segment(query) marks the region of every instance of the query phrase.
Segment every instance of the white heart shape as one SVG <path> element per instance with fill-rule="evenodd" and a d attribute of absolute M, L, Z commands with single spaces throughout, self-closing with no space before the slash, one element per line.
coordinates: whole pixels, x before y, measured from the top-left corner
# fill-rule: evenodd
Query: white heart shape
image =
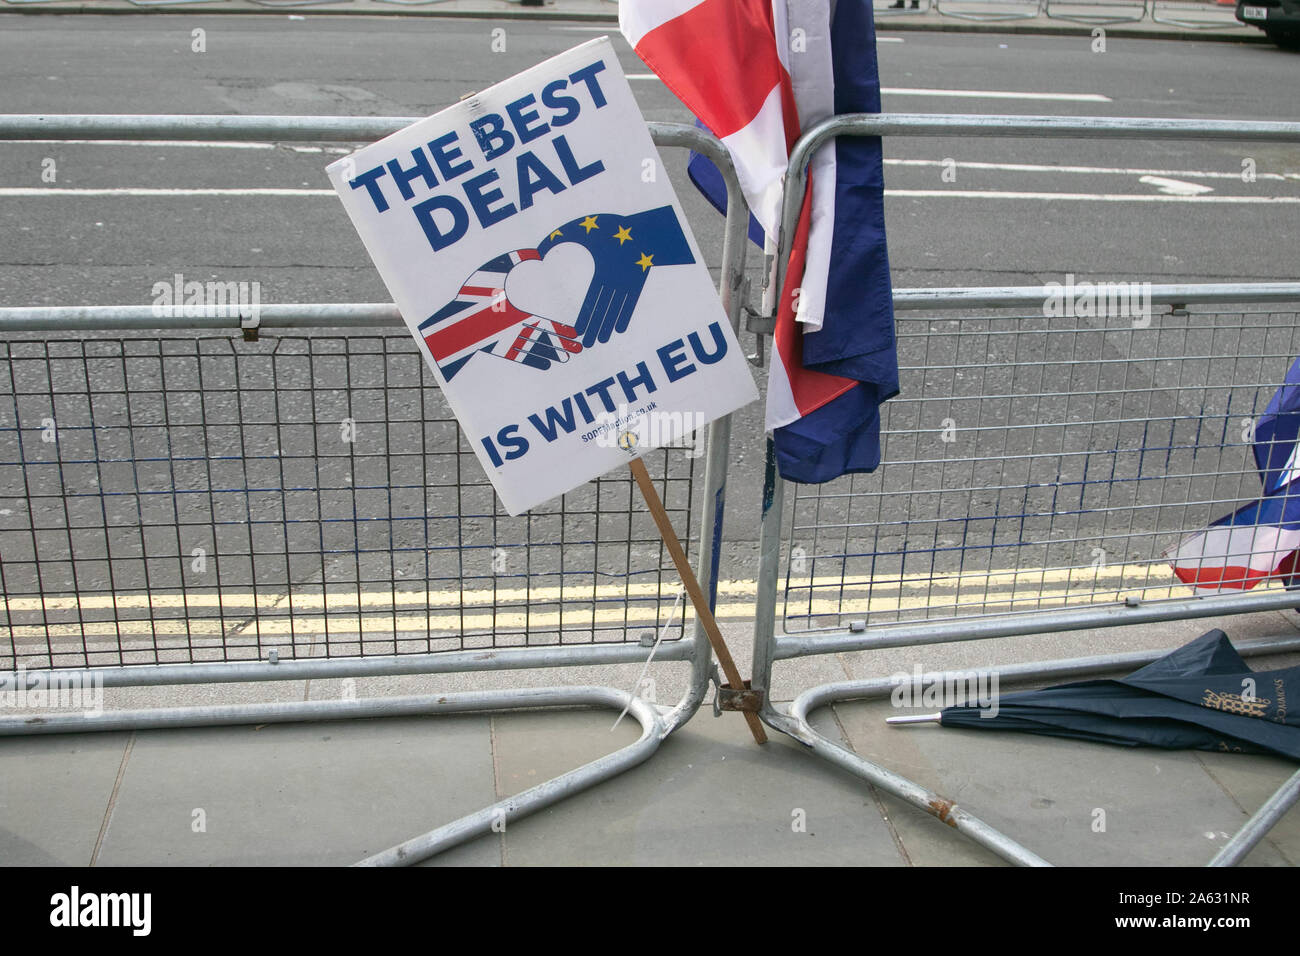
<path fill-rule="evenodd" d="M 575 242 L 564 242 L 552 247 L 543 259 L 522 261 L 511 270 L 506 277 L 505 290 L 508 301 L 522 311 L 568 325 L 575 322 L 595 271 L 593 258 L 586 248 Z"/>

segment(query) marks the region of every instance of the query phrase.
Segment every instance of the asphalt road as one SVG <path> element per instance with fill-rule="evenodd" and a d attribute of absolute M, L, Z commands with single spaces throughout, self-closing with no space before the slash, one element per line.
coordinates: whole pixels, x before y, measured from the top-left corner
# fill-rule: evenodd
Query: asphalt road
<path fill-rule="evenodd" d="M 886 209 L 896 286 L 1034 284 L 1072 273 L 1113 278 L 1210 280 L 1286 278 L 1295 272 L 1290 245 L 1300 229 L 1300 149 L 1226 144 L 892 138 L 886 145 L 889 190 L 1134 196 L 1133 202 L 892 195 Z M 5 17 L 0 25 L 0 109 L 6 112 L 121 112 L 424 115 L 606 29 L 550 23 L 378 18 L 82 17 Z M 260 278 L 266 300 L 375 301 L 384 291 L 336 201 L 329 197 L 179 197 L 168 199 L 73 195 L 65 198 L 5 198 L 6 233 L 0 243 L 0 300 L 26 304 L 142 302 L 158 274 L 184 270 Z M 1294 119 L 1297 57 L 1267 45 L 1110 39 L 1105 53 L 1093 53 L 1089 38 L 912 33 L 886 36 L 878 48 L 885 89 L 886 111 Z M 54 144 L 3 145 L 0 187 L 327 187 L 322 168 L 331 156 L 289 147 L 269 150 Z M 1162 188 L 1140 179 L 1151 172 L 1212 188 L 1214 197 L 1285 196 L 1293 203 L 1276 205 L 1147 201 Z M 689 122 L 691 117 L 657 79 L 633 80 L 646 119 Z M 717 249 L 718 220 L 692 201 L 692 220 L 703 248 Z M 626 72 L 648 72 L 616 35 Z M 205 30 L 206 53 L 191 52 L 194 29 Z M 41 181 L 46 158 L 56 162 L 57 184 Z M 1240 182 L 1245 159 L 1254 160 L 1256 182 Z M 504 30 L 505 52 L 490 52 L 495 29 Z M 1070 171 L 1005 168 L 1068 164 Z M 945 159 L 956 160 L 955 177 L 943 177 Z M 963 91 L 963 97 L 915 91 Z"/>
<path fill-rule="evenodd" d="M 1300 218 L 1300 148 L 1204 143 L 892 138 L 886 142 L 887 216 L 895 286 L 1036 285 L 1073 275 L 1094 280 L 1181 281 L 1294 279 Z M 260 282 L 262 302 L 387 300 L 386 292 L 334 196 L 322 170 L 346 145 L 50 143 L 0 143 L 0 305 L 147 304 L 155 282 L 173 277 Z M 425 115 L 606 29 L 549 22 L 370 18 L 208 17 L 0 17 L 0 113 L 213 113 Z M 601 557 L 566 550 L 564 538 L 589 539 L 601 507 L 593 502 L 542 530 L 497 524 L 486 502 L 439 501 L 440 514 L 469 513 L 455 531 L 428 521 L 429 499 L 366 501 L 348 487 L 403 474 L 394 453 L 419 439 L 395 434 L 329 458 L 324 433 L 293 429 L 209 438 L 208 458 L 233 458 L 242 473 L 218 477 L 211 464 L 193 479 L 194 494 L 146 514 L 161 498 L 101 496 L 110 481 L 125 491 L 164 484 L 162 436 L 128 427 L 130 453 L 155 463 L 116 474 L 100 467 L 81 491 L 103 527 L 124 524 L 116 566 L 104 559 L 109 539 L 77 566 L 52 558 L 43 584 L 33 568 L 9 593 L 115 587 L 178 587 L 175 566 L 194 542 L 177 536 L 151 541 L 141 527 L 244 521 L 224 553 L 231 586 L 261 586 L 274 606 L 288 583 L 420 580 L 492 579 L 492 542 L 550 541 L 533 566 L 511 567 L 525 582 L 558 570 L 564 560 L 601 564 Z M 886 111 L 1293 119 L 1299 58 L 1266 45 L 1109 39 L 1104 53 L 1088 38 L 909 33 L 882 38 L 879 50 Z M 1008 471 L 958 473 L 913 468 L 890 479 L 916 489 L 947 480 L 949 501 L 975 488 L 995 488 L 984 502 L 996 515 L 979 559 L 937 519 L 970 516 L 969 494 L 947 513 L 941 495 L 897 497 L 876 515 L 913 523 L 908 531 L 887 530 L 879 543 L 930 548 L 930 568 L 1001 567 L 997 530 L 1058 507 L 1056 491 L 1004 502 Z M 738 414 L 725 578 L 752 577 L 762 412 L 756 405 Z M 1038 400 L 1032 414 L 1124 417 L 1128 372 L 1107 371 L 1100 359 L 1133 343 L 1114 331 L 1068 340 L 1073 360 L 1099 371 L 1072 384 L 1105 395 L 1085 410 Z M 270 490 L 300 482 L 286 468 L 319 460 L 313 480 L 325 489 L 294 519 L 321 550 L 295 569 L 286 537 L 255 545 L 258 522 L 282 522 L 294 504 L 266 490 L 226 503 L 210 489 L 239 483 Z M 1203 388 L 1209 372 L 1183 361 L 1143 387 L 1149 416 L 1229 419 L 1225 396 L 1201 401 L 1178 390 Z M 219 422 L 244 380 L 233 362 L 213 359 L 206 381 L 218 397 L 179 399 L 168 412 L 186 429 Z M 616 36 L 615 43 L 647 120 L 689 122 L 691 117 Z M 684 154 L 665 156 L 701 246 L 716 270 L 722 223 L 683 180 Z M 1043 437 L 1010 430 L 984 457 L 1047 461 Z M 360 359 L 342 407 L 365 409 L 389 373 Z M 947 404 L 969 441 L 987 443 L 999 425 L 974 405 Z M 607 566 L 611 576 L 657 561 L 648 529 Z M 908 430 L 939 428 L 927 375 L 905 414 Z M 835 560 L 809 569 L 808 575 L 905 574 L 915 569 Z M 904 360 L 943 365 L 951 359 L 929 349 L 951 331 L 938 324 L 912 341 Z M 34 526 L 17 513 L 1 518 L 16 535 L 1 555 L 15 574 Z M 1111 518 L 1089 529 L 1044 523 L 1031 534 L 1091 546 Z M 1284 342 L 1247 347 L 1280 358 L 1297 353 L 1293 315 L 1270 318 Z M 330 422 L 328 360 L 307 374 L 318 420 Z M 862 530 L 810 540 L 811 551 L 875 549 Z M 1165 346 L 1193 355 L 1232 347 L 1200 332 Z M 31 495 L 9 468 L 0 510 L 20 511 Z M 833 504 L 813 506 L 814 522 L 853 524 L 864 519 Z M 1004 363 L 1031 361 L 1032 352 L 987 350 L 983 380 Z M 357 546 L 329 541 L 327 514 L 342 514 Z M 1118 466 L 1141 504 L 1145 464 L 1134 461 Z M 134 387 L 154 391 L 164 363 L 145 360 Z M 1019 481 L 1057 483 L 1072 466 L 1058 463 L 1054 476 L 1028 469 Z M 183 603 L 167 612 L 140 606 L 142 619 L 195 616 Z M 203 364 L 178 343 L 173 376 Z M 1119 435 L 1088 434 L 1079 447 L 1102 453 Z M 50 380 L 87 374 L 79 360 L 49 369 Z M 374 507 L 379 522 L 347 521 L 346 509 Z M 1032 384 L 1002 383 L 1011 390 L 1049 392 L 1040 368 Z M 446 481 L 460 468 L 448 459 L 425 474 Z M 330 345 L 286 345 L 283 375 L 293 377 L 293 351 Z M 1240 365 L 1240 384 L 1279 373 Z M 260 550 L 270 556 L 259 570 L 233 557 Z M 1048 549 L 1038 559 L 1044 567 L 1079 558 Z M 40 398 L 28 398 L 22 424 L 39 419 Z M 429 564 L 430 541 L 445 545 L 446 562 Z M 177 190 L 166 197 L 133 194 L 140 188 Z M 146 560 L 160 550 L 169 557 L 151 572 Z M 146 400 L 127 412 L 151 422 Z M 80 477 L 70 468 L 59 479 L 75 490 Z M 202 29 L 205 52 L 193 51 L 194 31 Z M 1051 355 L 1060 337 L 1033 345 Z M 270 187 L 295 192 L 272 197 L 254 191 Z M 905 455 L 927 455 L 915 437 Z M 1187 528 L 1203 518 L 1182 508 Z M 77 422 L 75 402 L 59 420 Z M 441 439 L 425 425 L 427 448 Z M 389 561 L 394 547 L 413 558 Z M 225 630 L 224 608 L 210 612 Z"/>

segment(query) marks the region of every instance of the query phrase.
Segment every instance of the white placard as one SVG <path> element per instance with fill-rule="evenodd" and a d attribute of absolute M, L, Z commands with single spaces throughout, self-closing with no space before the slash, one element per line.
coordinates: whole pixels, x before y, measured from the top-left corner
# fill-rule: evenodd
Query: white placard
<path fill-rule="evenodd" d="M 757 398 L 756 387 L 609 39 L 603 37 L 567 51 L 330 165 L 327 171 L 395 302 L 431 365 L 457 418 L 510 514 L 520 514 L 656 447 L 680 442 L 703 425 Z"/>

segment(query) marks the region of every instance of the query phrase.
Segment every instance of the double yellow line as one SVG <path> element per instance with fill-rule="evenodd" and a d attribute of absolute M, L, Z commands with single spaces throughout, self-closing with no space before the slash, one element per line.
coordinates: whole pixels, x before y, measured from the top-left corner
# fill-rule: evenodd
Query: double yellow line
<path fill-rule="evenodd" d="M 302 585 L 287 593 L 281 588 L 218 593 L 215 589 L 52 596 L 0 597 L 0 606 L 12 620 L 39 615 L 46 623 L 18 623 L 0 628 L 0 638 L 22 641 L 77 638 L 221 638 L 236 632 L 249 639 L 294 636 L 404 634 L 421 637 L 487 631 L 576 630 L 622 624 L 630 629 L 651 627 L 666 621 L 679 586 L 672 580 L 648 583 L 481 588 L 467 590 L 363 589 Z M 790 576 L 786 613 L 799 617 L 871 616 L 931 609 L 1003 612 L 1115 601 L 1137 592 L 1146 601 L 1190 595 L 1163 563 L 1073 568 L 1042 568 L 885 576 L 868 579 Z M 756 581 L 742 579 L 719 582 L 717 617 L 726 621 L 753 618 Z"/>

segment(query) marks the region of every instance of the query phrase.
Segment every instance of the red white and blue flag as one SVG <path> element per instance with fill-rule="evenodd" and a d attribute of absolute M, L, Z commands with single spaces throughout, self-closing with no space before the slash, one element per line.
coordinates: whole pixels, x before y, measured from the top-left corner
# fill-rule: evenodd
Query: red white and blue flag
<path fill-rule="evenodd" d="M 778 465 L 784 478 L 806 482 L 823 482 L 849 472 L 872 471 L 881 461 L 879 404 L 898 393 L 898 375 L 891 290 L 884 224 L 881 146 L 878 138 L 839 137 L 822 146 L 810 164 L 810 185 L 799 220 L 778 305 L 768 392 L 767 427 L 773 430 Z M 871 0 L 621 0 L 620 29 L 642 59 L 728 149 L 757 226 L 773 243 L 778 235 L 783 178 L 791 148 L 802 130 L 834 114 L 881 111 Z M 691 166 L 692 177 L 716 205 L 722 206 L 721 179 L 696 159 Z"/>
<path fill-rule="evenodd" d="M 1185 539 L 1167 555 L 1176 576 L 1203 594 L 1248 589 L 1267 579 L 1282 579 L 1291 587 L 1297 571 L 1297 552 L 1300 547 L 1300 468 L 1297 457 L 1300 446 L 1300 358 L 1291 366 L 1284 381 L 1254 427 L 1253 452 L 1264 490 L 1264 497 L 1215 522 L 1209 528 Z"/>

